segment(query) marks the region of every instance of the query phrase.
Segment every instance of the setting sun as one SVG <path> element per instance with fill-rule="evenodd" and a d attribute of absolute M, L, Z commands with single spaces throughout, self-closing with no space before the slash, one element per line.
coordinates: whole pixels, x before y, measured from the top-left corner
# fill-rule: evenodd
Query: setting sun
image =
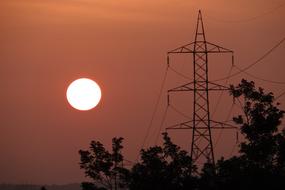
<path fill-rule="evenodd" d="M 101 98 L 101 90 L 98 84 L 92 80 L 87 78 L 81 78 L 72 82 L 69 86 L 67 90 L 66 95 L 68 101 L 73 108 L 83 111 L 89 110 L 95 107 L 99 102 Z"/>

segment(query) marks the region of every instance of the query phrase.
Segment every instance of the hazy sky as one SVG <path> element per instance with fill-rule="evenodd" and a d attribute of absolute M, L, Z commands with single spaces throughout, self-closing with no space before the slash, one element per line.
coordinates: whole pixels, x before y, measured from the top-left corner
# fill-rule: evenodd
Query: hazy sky
<path fill-rule="evenodd" d="M 166 0 L 0 0 L 0 85 L 1 89 L 0 108 L 1 117 L 0 134 L 0 182 L 13 183 L 58 183 L 81 182 L 84 178 L 84 174 L 79 168 L 79 157 L 78 150 L 87 148 L 91 140 L 96 139 L 109 147 L 113 136 L 124 136 L 124 153 L 127 159 L 135 161 L 152 114 L 166 66 L 165 61 L 167 51 L 189 42 L 193 41 L 198 9 L 202 10 L 207 40 L 235 51 L 236 64 L 240 67 L 244 67 L 256 60 L 285 36 L 285 0 L 218 0 L 214 1 Z M 102 89 L 102 100 L 98 107 L 89 112 L 81 112 L 69 107 L 65 97 L 65 92 L 69 83 L 80 77 L 88 77 L 96 80 Z M 273 80 L 285 81 L 284 68 L 285 52 L 285 44 L 282 45 L 260 63 L 247 71 L 260 77 Z M 230 62 L 216 58 L 210 64 L 210 75 L 212 79 L 223 77 L 229 72 Z M 223 143 L 219 143 L 215 148 L 217 158 L 223 155 L 228 156 L 235 141 L 234 132 L 223 132 Z M 162 114 L 166 105 L 164 93 L 146 146 L 154 144 Z M 189 149 L 190 133 L 186 132 L 170 133 L 177 144 Z M 256 81 L 256 83 L 278 95 L 285 90 L 285 86 Z M 171 72 L 167 79 L 165 90 L 186 81 Z M 225 92 L 222 104 L 217 109 L 228 110 L 232 100 Z M 186 120 L 170 113 L 165 125 Z M 186 103 L 191 107 L 191 97 L 178 97 L 177 104 Z M 239 75 L 228 82 L 236 84 L 242 77 L 252 78 L 243 75 Z M 192 62 L 188 60 L 188 65 L 176 67 L 182 71 L 188 66 L 192 68 Z M 224 118 L 227 112 L 218 111 L 217 117 Z M 279 99 L 282 104 L 285 100 L 285 96 Z"/>

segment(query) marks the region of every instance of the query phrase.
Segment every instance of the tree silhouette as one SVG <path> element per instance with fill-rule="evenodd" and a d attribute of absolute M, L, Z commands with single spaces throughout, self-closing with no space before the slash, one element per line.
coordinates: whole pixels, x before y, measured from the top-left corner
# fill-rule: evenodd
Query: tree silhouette
<path fill-rule="evenodd" d="M 109 153 L 99 141 L 92 141 L 90 145 L 90 150 L 80 150 L 79 153 L 81 157 L 80 167 L 85 170 L 85 175 L 93 180 L 93 182 L 83 182 L 81 186 L 83 190 L 112 189 L 116 189 L 116 185 L 121 188 L 127 188 L 136 190 L 159 189 L 163 189 L 167 190 L 174 189 L 180 190 L 187 189 L 192 189 L 197 186 L 196 181 L 197 180 L 192 174 L 196 171 L 196 167 L 192 165 L 191 159 L 187 152 L 183 150 L 172 142 L 167 133 L 163 133 L 163 138 L 164 142 L 162 147 L 158 146 L 151 147 L 146 150 L 142 149 L 140 154 L 141 158 L 141 161 L 134 165 L 130 171 L 122 166 L 123 156 L 120 151 L 124 148 L 121 144 L 123 139 L 121 138 L 113 138 L 112 153 Z"/>
<path fill-rule="evenodd" d="M 231 86 L 231 94 L 236 98 L 243 96 L 244 100 L 243 111 L 244 116 L 240 115 L 234 118 L 234 120 L 236 123 L 241 125 L 241 130 L 242 134 L 244 134 L 247 141 L 241 143 L 240 148 L 240 154 L 245 155 L 248 160 L 254 162 L 258 167 L 265 168 L 272 168 L 276 160 L 278 152 L 278 138 L 283 135 L 278 131 L 278 127 L 280 126 L 284 111 L 280 110 L 275 106 L 273 105 L 274 97 L 272 93 L 265 93 L 262 88 L 255 89 L 254 82 L 250 82 L 243 80 L 237 87 Z"/>
<path fill-rule="evenodd" d="M 82 182 L 81 184 L 81 188 L 84 190 L 105 190 L 107 189 L 103 187 L 99 187 L 94 184 L 95 183 L 86 182 Z"/>
<path fill-rule="evenodd" d="M 103 144 L 97 141 L 92 141 L 90 144 L 90 150 L 80 150 L 79 153 L 81 157 L 80 168 L 85 170 L 85 175 L 90 178 L 94 181 L 93 183 L 85 182 L 81 185 L 84 190 L 103 189 L 116 189 L 119 187 L 125 187 L 126 185 L 125 177 L 129 171 L 122 166 L 123 156 L 121 153 L 121 151 L 123 148 L 122 144 L 123 138 L 112 138 L 112 154 L 104 148 Z"/>
<path fill-rule="evenodd" d="M 123 156 L 120 152 L 123 148 L 122 144 L 123 138 L 113 138 L 112 149 L 112 153 L 109 153 L 100 142 L 96 141 L 91 142 L 89 151 L 79 150 L 81 158 L 80 167 L 85 170 L 85 174 L 94 181 L 81 183 L 83 190 L 112 189 L 119 187 L 127 188 L 131 190 L 147 190 L 151 189 L 160 190 L 182 190 L 186 189 L 209 190 L 225 190 L 270 189 L 283 189 L 285 186 L 285 130 L 280 128 L 281 120 L 285 112 L 277 107 L 280 105 L 274 101 L 274 97 L 271 92 L 267 93 L 261 88 L 256 88 L 254 82 L 243 80 L 236 86 L 231 85 L 230 94 L 235 98 L 243 98 L 243 113 L 233 118 L 245 138 L 245 140 L 239 144 L 239 155 L 227 159 L 223 158 L 217 161 L 216 166 L 206 163 L 202 169 L 199 175 L 192 175 L 197 173 L 197 169 L 188 153 L 173 143 L 167 133 L 163 133 L 163 145 L 150 147 L 140 151 L 140 161 L 129 170 L 122 166 Z"/>
<path fill-rule="evenodd" d="M 202 180 L 201 183 L 204 187 L 200 189 L 256 189 L 260 188 L 279 189 L 282 184 L 284 187 L 285 174 L 284 176 L 285 150 L 285 132 L 280 129 L 281 120 L 285 112 L 277 108 L 279 103 L 274 104 L 274 95 L 270 92 L 266 94 L 262 88 L 256 88 L 254 82 L 250 82 L 243 79 L 239 85 L 235 86 L 231 85 L 231 95 L 235 98 L 243 97 L 243 114 L 233 118 L 233 119 L 239 126 L 240 124 L 241 132 L 245 136 L 245 141 L 240 143 L 240 155 L 227 159 L 222 158 L 217 163 L 217 172 L 215 178 L 210 178 L 215 180 L 214 185 L 209 187 L 209 180 Z M 206 179 L 202 173 L 201 179 Z"/>
<path fill-rule="evenodd" d="M 129 187 L 131 189 L 137 190 L 156 189 L 162 189 L 166 190 L 171 189 L 193 189 L 196 185 L 195 183 L 196 179 L 192 175 L 196 168 L 192 164 L 191 158 L 188 155 L 186 151 L 182 150 L 176 145 L 172 142 L 167 133 L 163 133 L 163 138 L 164 142 L 162 147 L 158 146 L 151 147 L 146 150 L 141 150 L 141 161 L 133 166 L 131 173 L 131 181 Z"/>

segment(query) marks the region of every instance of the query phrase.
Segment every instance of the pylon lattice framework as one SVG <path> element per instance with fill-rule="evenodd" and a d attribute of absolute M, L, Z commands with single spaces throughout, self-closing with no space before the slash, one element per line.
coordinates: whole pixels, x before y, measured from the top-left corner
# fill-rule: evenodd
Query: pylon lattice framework
<path fill-rule="evenodd" d="M 214 44 L 206 41 L 202 17 L 201 11 L 199 11 L 197 23 L 196 28 L 195 41 L 175 49 L 167 53 L 167 57 L 168 65 L 171 63 L 169 58 L 171 54 L 193 54 L 193 81 L 189 83 L 182 85 L 172 89 L 168 90 L 168 105 L 170 104 L 169 97 L 170 93 L 179 92 L 192 91 L 194 92 L 193 105 L 193 119 L 166 128 L 166 130 L 175 129 L 192 129 L 191 156 L 192 160 L 194 164 L 199 160 L 203 158 L 209 163 L 215 165 L 214 153 L 212 140 L 211 129 L 231 129 L 235 128 L 234 126 L 224 123 L 212 120 L 210 117 L 209 100 L 209 91 L 218 91 L 229 90 L 229 87 L 228 87 L 211 82 L 208 79 L 208 53 L 231 53 L 233 62 L 233 51 Z"/>

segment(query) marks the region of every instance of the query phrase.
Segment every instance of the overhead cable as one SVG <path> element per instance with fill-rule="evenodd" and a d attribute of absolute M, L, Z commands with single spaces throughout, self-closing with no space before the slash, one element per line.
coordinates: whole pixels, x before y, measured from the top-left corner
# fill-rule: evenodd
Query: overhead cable
<path fill-rule="evenodd" d="M 213 82 L 220 81 L 229 79 L 230 78 L 234 77 L 244 72 L 254 66 L 260 62 L 266 57 L 270 54 L 277 48 L 285 41 L 285 37 L 282 38 L 284 39 L 282 39 L 276 44 L 271 48 L 264 54 L 258 59 L 244 68 L 241 69 L 237 72 L 229 76 L 224 77 L 217 79 L 211 81 Z"/>
<path fill-rule="evenodd" d="M 241 71 L 243 70 L 241 69 L 235 65 L 234 67 L 238 70 L 244 73 L 249 76 L 258 80 L 260 80 L 264 82 L 272 83 L 277 84 L 285 84 L 285 82 L 283 81 L 278 81 L 267 79 L 262 78 L 257 76 L 245 71 Z"/>
<path fill-rule="evenodd" d="M 275 7 L 265 12 L 261 13 L 258 15 L 243 19 L 235 20 L 227 20 L 215 18 L 216 17 L 206 16 L 210 19 L 218 22 L 231 23 L 240 23 L 249 22 L 257 19 L 270 14 L 285 6 L 285 3 L 278 5 Z"/>
<path fill-rule="evenodd" d="M 150 130 L 153 124 L 154 119 L 158 109 L 159 105 L 162 95 L 164 87 L 166 82 L 168 71 L 168 65 L 167 67 L 163 77 L 162 84 L 161 84 L 157 100 L 155 104 L 154 110 L 153 112 L 148 126 L 147 129 L 145 136 L 144 136 L 140 150 L 144 148 L 145 144 L 150 132 Z"/>

